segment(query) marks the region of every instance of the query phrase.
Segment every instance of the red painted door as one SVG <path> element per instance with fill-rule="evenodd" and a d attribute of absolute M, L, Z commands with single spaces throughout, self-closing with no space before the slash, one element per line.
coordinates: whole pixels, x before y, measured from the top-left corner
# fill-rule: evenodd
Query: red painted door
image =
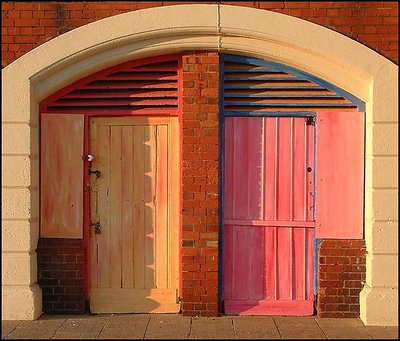
<path fill-rule="evenodd" d="M 225 119 L 224 192 L 224 298 L 225 314 L 233 315 L 313 315 L 313 273 L 314 223 L 314 125 L 308 124 L 304 117 L 230 117 Z"/>

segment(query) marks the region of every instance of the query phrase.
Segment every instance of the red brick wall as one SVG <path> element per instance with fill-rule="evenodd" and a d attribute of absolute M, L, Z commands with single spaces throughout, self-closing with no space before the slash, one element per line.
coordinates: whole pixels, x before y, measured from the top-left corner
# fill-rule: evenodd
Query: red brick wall
<path fill-rule="evenodd" d="M 184 52 L 182 61 L 183 73 L 183 109 L 182 132 L 182 165 L 183 183 L 182 194 L 183 198 L 182 210 L 182 310 L 184 315 L 191 316 L 218 316 L 218 225 L 219 191 L 218 178 L 219 160 L 218 96 L 219 86 L 219 55 L 215 52 Z"/>
<path fill-rule="evenodd" d="M 317 312 L 319 317 L 332 317 L 343 318 L 341 317 L 357 318 L 360 314 L 359 295 L 365 280 L 366 264 L 365 240 L 323 240 L 320 245 L 318 253 L 318 297 Z"/>
<path fill-rule="evenodd" d="M 59 314 L 83 314 L 85 311 L 84 283 L 85 279 L 85 248 L 83 240 L 79 239 L 56 239 L 40 238 L 38 244 L 37 252 L 38 258 L 38 284 L 42 290 L 43 310 L 46 313 Z"/>
<path fill-rule="evenodd" d="M 139 9 L 184 3 L 186 2 L 142 2 L 138 1 L 124 2 L 2 2 L 2 68 L 35 47 L 65 32 L 86 24 L 106 17 Z M 375 2 L 366 1 L 302 2 L 293 1 L 281 2 L 260 1 L 246 2 L 220 2 L 223 4 L 253 7 L 298 17 L 334 30 L 360 42 L 373 49 L 398 64 L 398 2 L 379 1 Z M 200 1 L 194 1 L 186 3 L 198 3 Z M 206 3 L 217 3 L 212 1 Z"/>

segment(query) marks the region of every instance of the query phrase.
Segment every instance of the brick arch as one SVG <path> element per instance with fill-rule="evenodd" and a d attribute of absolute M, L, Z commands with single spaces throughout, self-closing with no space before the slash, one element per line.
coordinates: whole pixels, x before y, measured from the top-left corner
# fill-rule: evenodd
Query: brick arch
<path fill-rule="evenodd" d="M 3 252 L 3 319 L 34 319 L 41 313 L 41 294 L 36 282 L 36 257 L 35 253 L 38 225 L 38 145 L 38 103 L 49 95 L 76 80 L 110 66 L 130 60 L 188 50 L 212 50 L 261 58 L 294 67 L 323 78 L 366 102 L 366 115 L 367 119 L 366 144 L 367 175 L 365 207 L 366 211 L 365 222 L 368 248 L 370 252 L 367 261 L 367 285 L 362 295 L 362 319 L 368 323 L 381 323 L 392 324 L 397 322 L 397 309 L 395 303 L 392 310 L 386 310 L 387 302 L 395 302 L 397 295 L 390 278 L 383 282 L 379 282 L 379 265 L 383 258 L 379 257 L 381 236 L 374 235 L 376 229 L 397 220 L 394 206 L 388 206 L 387 202 L 396 202 L 397 185 L 393 173 L 386 176 L 383 158 L 397 155 L 397 144 L 394 139 L 397 133 L 397 65 L 364 46 L 335 32 L 303 20 L 276 13 L 234 6 L 204 5 L 178 5 L 126 13 L 94 22 L 71 31 L 36 48 L 3 69 L 3 131 L 5 138 L 3 153 L 11 167 L 4 171 L 7 176 L 3 183 L 4 202 L 3 215 L 4 236 L 16 236 L 19 240 L 18 245 L 5 241 L 6 246 Z M 15 251 L 19 252 L 20 269 L 17 274 L 10 255 Z M 11 176 L 21 165 L 25 170 L 19 178 Z M 382 171 L 387 180 L 383 186 Z M 391 259 L 396 256 L 396 250 L 390 254 Z M 15 143 L 14 136 L 19 136 L 19 143 Z M 24 307 L 16 311 L 16 306 Z"/>

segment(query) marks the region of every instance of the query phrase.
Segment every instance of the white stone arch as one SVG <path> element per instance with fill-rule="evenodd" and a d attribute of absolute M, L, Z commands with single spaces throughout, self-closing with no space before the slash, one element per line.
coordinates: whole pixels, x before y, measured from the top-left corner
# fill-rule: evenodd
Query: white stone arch
<path fill-rule="evenodd" d="M 242 7 L 194 4 L 152 8 L 109 17 L 78 28 L 51 40 L 29 52 L 2 70 L 2 161 L 2 227 L 2 262 L 3 266 L 2 319 L 35 319 L 41 314 L 41 292 L 37 285 L 36 250 L 38 235 L 39 200 L 38 129 L 38 110 L 40 101 L 73 81 L 110 66 L 129 60 L 187 50 L 218 50 L 222 52 L 251 56 L 286 64 L 315 75 L 332 83 L 366 102 L 366 172 L 365 195 L 365 236 L 368 250 L 366 284 L 361 294 L 361 317 L 365 324 L 396 325 L 398 310 L 397 296 L 398 276 L 397 272 L 398 252 L 397 248 L 398 224 L 397 206 L 398 188 L 397 178 L 398 134 L 398 66 L 361 44 L 336 32 L 306 21 L 278 13 Z"/>

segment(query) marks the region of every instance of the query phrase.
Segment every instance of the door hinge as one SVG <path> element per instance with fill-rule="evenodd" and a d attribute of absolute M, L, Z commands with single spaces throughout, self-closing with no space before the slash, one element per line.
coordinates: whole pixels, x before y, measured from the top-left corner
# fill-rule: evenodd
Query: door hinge
<path fill-rule="evenodd" d="M 306 125 L 315 125 L 315 117 L 311 116 L 305 118 L 306 122 Z"/>

